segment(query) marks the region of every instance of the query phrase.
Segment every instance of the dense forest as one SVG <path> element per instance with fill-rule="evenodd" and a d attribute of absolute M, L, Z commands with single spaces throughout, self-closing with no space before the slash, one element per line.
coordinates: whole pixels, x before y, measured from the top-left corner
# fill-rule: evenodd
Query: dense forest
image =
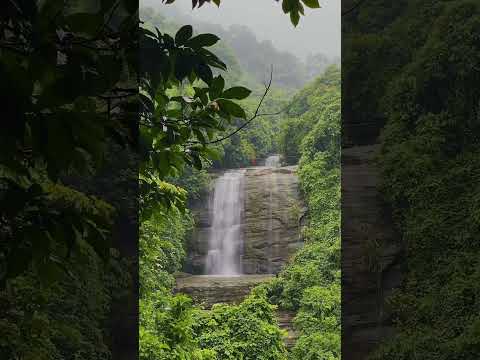
<path fill-rule="evenodd" d="M 138 33 L 135 8 L 130 1 L 119 2 L 115 8 L 111 2 L 104 2 L 94 10 L 80 6 L 67 8 L 63 2 L 49 0 L 40 3 L 35 1 L 3 3 L 0 13 L 0 92 L 2 100 L 2 120 L 0 139 L 0 359 L 95 359 L 116 356 L 120 347 L 127 356 L 132 355 L 131 344 L 136 342 L 135 334 L 116 348 L 112 344 L 117 340 L 114 327 L 122 327 L 135 310 L 127 305 L 134 294 L 132 277 L 135 253 L 121 248 L 120 243 L 130 244 L 136 225 L 136 185 L 138 181 L 138 169 L 133 153 L 137 113 L 135 95 L 138 91 L 130 77 L 137 73 L 137 65 L 132 59 Z M 123 236 L 111 230 L 120 223 L 123 227 Z"/>
<path fill-rule="evenodd" d="M 183 26 L 150 11 L 141 14 L 145 22 L 139 29 L 137 1 L 101 1 L 99 6 L 54 0 L 34 2 L 12 0 L 4 3 L 0 15 L 0 94 L 3 101 L 0 143 L 0 359 L 97 359 L 135 357 L 139 335 L 141 360 L 206 359 L 340 359 L 340 69 L 319 53 L 304 62 L 257 39 L 245 27 L 222 28 L 199 23 Z M 404 285 L 388 298 L 395 332 L 371 357 L 375 359 L 479 359 L 479 210 L 479 85 L 480 4 L 474 0 L 359 1 L 343 24 L 345 50 L 342 65 L 342 112 L 347 131 L 341 132 L 344 145 L 380 142 L 379 165 L 382 191 L 406 251 Z M 304 244 L 275 278 L 254 288 L 246 299 L 237 305 L 221 304 L 207 310 L 195 305 L 192 298 L 174 292 L 176 274 L 183 269 L 190 233 L 197 224 L 189 206 L 211 188 L 213 172 L 257 164 L 271 153 L 280 153 L 285 164 L 296 165 L 301 193 L 306 206 L 301 235 Z M 288 350 L 275 314 L 278 308 L 294 312 L 298 339 Z M 296 26 L 307 8 L 319 8 L 318 0 L 282 0 L 282 10 Z M 369 130 L 359 135 L 348 127 L 350 119 L 357 125 L 368 124 Z M 221 0 L 192 0 L 192 6 L 216 6 Z M 139 272 L 140 330 L 137 335 L 137 268 Z M 264 58 L 279 59 L 272 71 Z"/>
<path fill-rule="evenodd" d="M 174 190 L 184 199 L 172 206 L 157 206 L 141 219 L 140 238 L 140 355 L 142 360 L 171 359 L 340 359 L 340 97 L 340 69 L 332 64 L 300 91 L 295 91 L 296 83 L 285 91 L 285 83 L 272 87 L 263 102 L 261 112 L 269 115 L 256 118 L 245 128 L 212 148 L 216 153 L 214 161 L 202 163 L 202 171 L 188 166 L 164 178 Z M 274 279 L 256 287 L 246 299 L 237 305 L 219 304 L 208 310 L 195 306 L 191 298 L 182 294 L 174 294 L 175 273 L 182 270 L 189 239 L 188 234 L 195 225 L 193 216 L 188 208 L 188 199 L 198 199 L 211 183 L 209 168 L 225 169 L 253 165 L 268 154 L 279 152 L 288 164 L 299 164 L 298 173 L 302 193 L 308 208 L 308 220 L 302 231 L 305 244 Z M 245 109 L 247 118 L 254 114 L 262 97 L 255 94 L 262 91 L 261 81 L 268 76 L 269 68 L 265 66 L 262 53 L 249 52 L 250 56 L 258 56 L 257 62 L 263 62 L 264 73 L 250 72 L 234 54 L 239 49 L 233 50 L 223 38 L 211 48 L 219 59 L 226 60 L 227 72 L 217 72 L 225 77 L 224 88 L 241 83 L 254 89 L 251 96 L 237 102 Z M 299 335 L 296 345 L 288 352 L 284 344 L 285 333 L 281 330 L 275 317 L 276 308 L 296 312 L 294 323 Z M 150 29 L 159 28 L 177 39 L 183 28 L 149 10 L 144 26 Z M 172 91 L 195 94 L 196 83 Z M 243 122 L 235 118 L 224 132 L 229 133 Z M 276 79 L 277 73 L 275 68 L 271 76 Z"/>
<path fill-rule="evenodd" d="M 280 330 L 272 314 L 277 305 L 298 310 L 298 326 L 305 334 L 294 353 L 314 352 L 338 355 L 338 318 L 336 290 L 332 283 L 338 277 L 333 238 L 325 239 L 319 234 L 330 226 L 312 221 L 304 236 L 313 244 L 297 257 L 274 284 L 257 289 L 239 306 L 219 306 L 208 312 L 192 306 L 190 298 L 172 294 L 173 273 L 181 267 L 185 252 L 185 236 L 193 225 L 187 201 L 201 193 L 209 181 L 208 168 L 234 167 L 253 163 L 280 147 L 279 126 L 288 127 L 284 109 L 291 101 L 287 90 L 258 84 L 259 73 L 268 84 L 269 71 L 246 72 L 232 48 L 216 54 L 208 49 L 220 40 L 215 34 L 201 33 L 186 25 L 174 33 L 138 25 L 138 2 L 128 0 L 102 1 L 98 4 L 52 0 L 29 2 L 11 0 L 2 6 L 0 18 L 0 92 L 4 100 L 3 114 L 8 121 L 2 122 L 0 166 L 0 247 L 0 358 L 5 359 L 102 359 L 135 357 L 139 335 L 141 359 L 285 359 L 287 355 Z M 335 156 L 322 139 L 322 127 L 312 127 L 309 143 L 299 144 L 304 168 L 318 160 L 335 177 Z M 284 0 L 282 10 L 296 26 L 307 8 L 319 8 L 317 0 Z M 296 264 L 313 263 L 323 256 L 331 260 L 322 277 L 312 281 Z M 312 350 L 309 329 L 330 334 L 320 348 Z M 140 334 L 137 333 L 137 265 L 140 270 Z M 299 108 L 300 116 L 316 105 L 313 93 L 311 102 Z M 289 75 L 281 67 L 270 75 L 277 80 Z M 291 297 L 296 276 L 305 276 L 305 280 Z M 313 321 L 312 312 L 325 312 L 324 321 Z M 193 0 L 194 8 L 210 1 L 218 5 L 220 0 Z M 285 86 L 302 86 L 296 79 L 283 79 Z M 138 230 L 140 234 L 140 264 L 136 263 Z M 308 199 L 313 213 L 319 210 L 314 197 Z M 338 212 L 333 211 L 331 228 L 337 227 Z M 308 193 L 309 176 L 304 171 L 304 189 Z M 322 291 L 328 291 L 331 300 L 324 305 Z M 260 101 L 264 112 L 278 115 L 258 116 Z M 246 119 L 250 127 L 235 132 Z M 335 117 L 326 115 L 324 125 Z M 273 48 L 264 47 L 277 56 Z"/>
<path fill-rule="evenodd" d="M 371 124 L 377 129 L 383 129 L 380 136 L 381 152 L 378 159 L 384 196 L 394 213 L 394 218 L 407 254 L 404 285 L 389 298 L 396 335 L 382 346 L 372 358 L 379 359 L 477 359 L 479 354 L 479 306 L 480 302 L 478 222 L 479 208 L 479 100 L 480 10 L 478 1 L 435 1 L 407 0 L 396 2 L 378 0 L 363 3 L 344 24 L 345 30 L 343 72 L 344 81 L 350 85 L 344 89 L 344 118 Z M 353 132 L 344 134 L 345 143 L 359 144 L 363 141 Z"/>

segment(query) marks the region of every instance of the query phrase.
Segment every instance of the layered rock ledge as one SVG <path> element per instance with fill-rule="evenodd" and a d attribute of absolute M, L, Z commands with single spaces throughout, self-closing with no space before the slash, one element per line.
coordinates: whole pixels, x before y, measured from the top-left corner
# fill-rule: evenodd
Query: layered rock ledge
<path fill-rule="evenodd" d="M 193 300 L 195 304 L 201 306 L 206 309 L 210 309 L 213 305 L 218 303 L 233 304 L 238 304 L 247 296 L 254 287 L 275 277 L 271 274 L 244 275 L 236 276 L 225 276 L 195 275 L 181 274 L 176 277 L 176 285 L 175 292 L 189 295 Z M 293 327 L 294 312 L 278 310 L 276 314 L 278 325 L 283 329 L 287 331 L 287 335 L 285 339 L 285 343 L 287 347 L 293 346 L 298 336 Z"/>

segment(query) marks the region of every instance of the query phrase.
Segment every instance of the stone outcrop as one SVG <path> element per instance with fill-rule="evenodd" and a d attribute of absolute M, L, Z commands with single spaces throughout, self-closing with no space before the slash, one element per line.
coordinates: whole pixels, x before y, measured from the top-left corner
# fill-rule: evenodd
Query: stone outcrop
<path fill-rule="evenodd" d="M 297 167 L 291 166 L 290 167 L 268 168 L 252 168 L 247 171 L 245 187 L 246 199 L 244 219 L 245 229 L 243 256 L 242 260 L 244 273 L 250 274 L 267 273 L 278 273 L 287 261 L 301 244 L 301 239 L 299 233 L 299 222 L 304 210 L 298 193 L 298 180 L 295 172 Z"/>
<path fill-rule="evenodd" d="M 270 274 L 245 275 L 230 277 L 225 276 L 199 275 L 178 274 L 176 278 L 176 285 L 175 292 L 189 295 L 193 300 L 195 304 L 201 306 L 206 309 L 210 309 L 215 304 L 219 303 L 234 304 L 238 304 L 249 294 L 253 287 L 274 277 Z M 287 347 L 293 346 L 298 336 L 293 326 L 294 312 L 278 310 L 276 314 L 277 320 L 279 327 L 288 333 L 284 340 Z"/>
<path fill-rule="evenodd" d="M 394 289 L 401 285 L 403 250 L 390 218 L 388 209 L 383 202 L 378 187 L 378 176 L 374 158 L 378 149 L 376 145 L 368 145 L 342 149 L 342 359 L 363 360 L 380 343 L 382 339 L 391 335 L 393 330 L 386 307 L 385 301 Z"/>
<path fill-rule="evenodd" d="M 241 260 L 243 274 L 273 274 L 278 273 L 288 259 L 302 243 L 300 238 L 299 221 L 305 210 L 300 199 L 295 165 L 275 168 L 265 167 L 255 167 L 247 168 L 245 174 L 245 204 L 242 229 L 244 241 Z M 196 221 L 196 226 L 187 249 L 188 254 L 185 271 L 194 274 L 204 274 L 211 222 L 211 199 L 205 198 L 197 202 L 193 207 L 193 211 Z"/>
<path fill-rule="evenodd" d="M 176 277 L 176 292 L 183 293 L 191 296 L 195 304 L 202 306 L 206 309 L 210 309 L 213 305 L 218 303 L 235 304 L 239 303 L 250 293 L 251 289 L 259 284 L 272 278 L 273 276 L 269 274 L 261 274 L 257 275 L 225 276 L 203 275 L 197 275 L 191 276 L 185 275 Z"/>

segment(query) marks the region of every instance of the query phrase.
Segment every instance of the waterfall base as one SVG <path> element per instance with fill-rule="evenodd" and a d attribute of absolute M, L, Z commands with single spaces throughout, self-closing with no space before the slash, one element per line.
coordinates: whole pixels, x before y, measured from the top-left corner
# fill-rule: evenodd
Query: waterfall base
<path fill-rule="evenodd" d="M 208 310 L 211 306 L 217 303 L 237 304 L 241 302 L 250 292 L 252 288 L 265 281 L 267 281 L 274 276 L 270 274 L 260 274 L 256 275 L 242 275 L 232 276 L 210 275 L 197 275 L 176 277 L 176 292 L 184 293 L 192 297 L 195 303 L 202 306 Z"/>
<path fill-rule="evenodd" d="M 183 274 L 178 276 L 177 275 L 175 292 L 189 295 L 193 300 L 196 305 L 202 306 L 206 309 L 210 309 L 216 303 L 239 304 L 250 292 L 252 288 L 260 284 L 273 278 L 275 276 L 271 274 L 243 275 L 231 276 L 207 275 L 193 275 Z M 278 324 L 281 328 L 287 331 L 287 335 L 284 340 L 287 347 L 293 346 L 298 336 L 293 327 L 294 312 L 279 310 L 276 313 Z"/>

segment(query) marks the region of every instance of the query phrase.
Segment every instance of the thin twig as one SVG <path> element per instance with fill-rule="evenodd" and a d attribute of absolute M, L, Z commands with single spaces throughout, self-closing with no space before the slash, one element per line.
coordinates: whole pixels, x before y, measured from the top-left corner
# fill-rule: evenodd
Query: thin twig
<path fill-rule="evenodd" d="M 259 111 L 263 103 L 263 102 L 271 88 L 273 77 L 273 65 L 271 68 L 270 77 L 268 85 L 266 85 L 265 90 L 258 105 L 254 114 L 252 117 L 239 127 L 229 134 L 223 137 L 209 142 L 203 143 L 202 144 L 206 145 L 218 143 L 223 141 L 229 138 L 237 133 L 247 126 L 249 124 L 255 119 L 260 116 L 266 116 L 269 114 L 259 114 Z"/>
<path fill-rule="evenodd" d="M 121 99 L 135 96 L 137 94 L 131 93 L 127 93 L 129 94 L 119 95 L 98 95 L 96 96 L 104 100 L 110 100 Z"/>
<path fill-rule="evenodd" d="M 342 17 L 347 15 L 349 14 L 358 8 L 361 4 L 365 2 L 367 0 L 360 0 L 356 2 L 352 7 L 341 14 Z"/>

